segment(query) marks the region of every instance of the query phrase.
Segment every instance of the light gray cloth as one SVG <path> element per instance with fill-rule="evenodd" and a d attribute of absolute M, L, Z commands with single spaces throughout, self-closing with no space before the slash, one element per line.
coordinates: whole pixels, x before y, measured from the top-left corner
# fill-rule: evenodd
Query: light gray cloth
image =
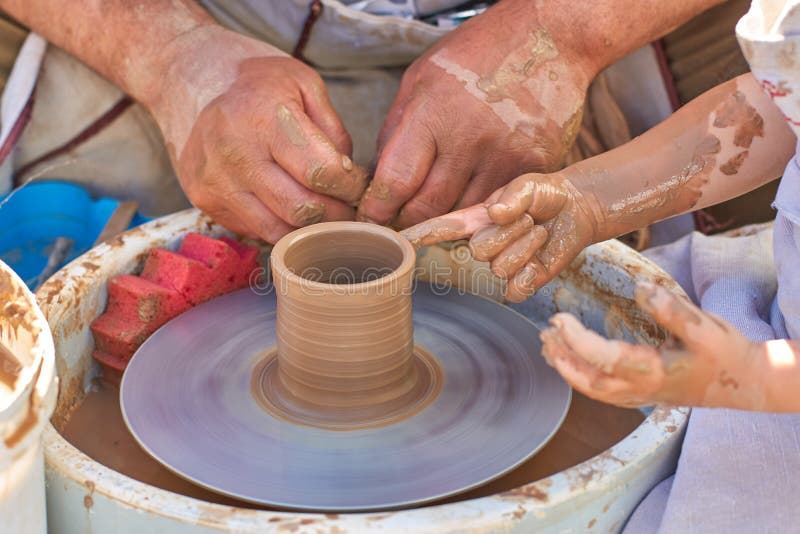
<path fill-rule="evenodd" d="M 800 532 L 800 414 L 780 415 L 729 410 L 693 409 L 674 478 L 652 490 L 627 522 L 625 533 L 685 533 L 700 532 L 745 533 Z M 669 245 L 652 250 L 648 255 L 667 270 L 702 308 L 723 317 L 754 341 L 800 337 L 800 169 L 796 156 L 787 165 L 773 207 L 779 210 L 773 227 L 755 228 L 743 235 L 708 237 L 695 233 Z M 737 23 L 737 36 L 753 73 L 776 104 L 795 133 L 800 136 L 800 101 L 794 96 L 800 88 L 800 72 L 795 65 L 800 56 L 800 0 L 753 0 L 749 12 Z"/>
<path fill-rule="evenodd" d="M 800 530 L 800 507 L 797 503 L 800 492 L 800 414 L 778 415 L 718 409 L 693 409 L 675 476 L 653 489 L 630 518 L 625 529 L 626 534 L 708 532 L 790 532 Z M 670 245 L 653 249 L 647 255 L 668 271 L 703 309 L 723 317 L 754 341 L 763 341 L 798 332 L 798 321 L 800 258 L 798 254 L 799 220 L 795 211 L 800 204 L 800 169 L 794 159 L 787 168 L 775 204 L 779 211 L 774 228 L 762 225 L 735 237 L 717 236 L 709 237 L 695 232 Z"/>

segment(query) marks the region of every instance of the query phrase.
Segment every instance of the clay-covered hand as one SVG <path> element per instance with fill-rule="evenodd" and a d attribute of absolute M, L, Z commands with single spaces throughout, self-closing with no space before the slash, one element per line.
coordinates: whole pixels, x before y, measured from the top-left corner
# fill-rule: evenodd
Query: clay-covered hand
<path fill-rule="evenodd" d="M 561 313 L 551 317 L 551 327 L 541 333 L 544 356 L 571 386 L 588 396 L 601 401 L 623 406 L 639 406 L 657 403 L 685 406 L 722 406 L 751 409 L 763 407 L 763 390 L 759 382 L 757 368 L 757 345 L 746 338 L 731 325 L 718 317 L 703 311 L 686 300 L 657 285 L 647 283 L 637 286 L 635 297 L 638 304 L 671 334 L 660 347 L 632 344 L 617 340 L 608 340 L 585 328 L 573 315 Z"/>
<path fill-rule="evenodd" d="M 492 273 L 509 281 L 505 290 L 505 299 L 516 302 L 523 301 L 554 277 L 572 261 L 582 249 L 594 242 L 599 224 L 595 218 L 600 212 L 592 207 L 591 197 L 587 199 L 561 172 L 547 175 L 535 174 L 522 175 L 506 186 L 494 192 L 484 203 L 423 222 L 402 232 L 416 247 L 447 241 L 470 238 L 470 249 L 475 260 L 491 262 Z"/>
<path fill-rule="evenodd" d="M 388 114 L 378 140 L 378 159 L 374 178 L 359 207 L 359 216 L 370 221 L 404 228 L 433 217 L 480 202 L 494 190 L 524 172 L 550 172 L 561 166 L 579 125 L 586 90 L 591 77 L 584 55 L 569 48 L 576 43 L 562 43 L 559 38 L 568 34 L 554 35 L 532 20 L 536 11 L 529 1 L 500 2 L 483 14 L 467 22 L 442 39 L 409 67 L 403 78 L 399 92 Z"/>
<path fill-rule="evenodd" d="M 233 231 L 274 242 L 293 228 L 321 221 L 355 219 L 354 207 L 366 184 L 367 172 L 351 161 L 351 141 L 332 106 L 320 77 L 312 69 L 269 45 L 214 26 L 205 26 L 192 31 L 195 35 L 182 37 L 181 47 L 167 67 L 158 100 L 148 106 L 161 127 L 181 184 L 193 204 Z"/>

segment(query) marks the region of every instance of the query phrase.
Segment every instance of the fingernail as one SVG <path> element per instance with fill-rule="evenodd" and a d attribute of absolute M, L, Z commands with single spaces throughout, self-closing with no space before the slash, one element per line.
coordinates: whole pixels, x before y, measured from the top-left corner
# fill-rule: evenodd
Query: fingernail
<path fill-rule="evenodd" d="M 342 164 L 343 168 L 347 171 L 351 171 L 353 168 L 353 163 L 351 159 L 346 155 L 342 155 Z"/>
<path fill-rule="evenodd" d="M 561 329 L 563 327 L 563 323 L 559 317 L 550 317 L 549 323 L 554 327 L 557 329 Z"/>

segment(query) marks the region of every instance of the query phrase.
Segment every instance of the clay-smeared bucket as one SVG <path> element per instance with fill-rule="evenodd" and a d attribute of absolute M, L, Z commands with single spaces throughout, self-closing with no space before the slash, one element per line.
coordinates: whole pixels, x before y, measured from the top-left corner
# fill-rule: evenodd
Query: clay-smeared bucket
<path fill-rule="evenodd" d="M 277 361 L 272 362 L 273 378 L 267 387 L 262 405 L 279 417 L 310 425 L 343 430 L 390 424 L 410 416 L 422 409 L 434 399 L 441 382 L 441 372 L 433 359 L 422 348 L 414 348 L 411 296 L 416 255 L 409 242 L 390 229 L 364 223 L 341 222 L 319 224 L 293 232 L 275 246 L 270 257 L 277 298 Z"/>
<path fill-rule="evenodd" d="M 580 463 L 564 465 L 559 471 L 537 477 L 532 471 L 510 474 L 500 489 L 494 483 L 475 492 L 443 504 L 382 513 L 320 514 L 248 509 L 179 494 L 135 480 L 90 458 L 60 435 L 99 370 L 90 357 L 95 345 L 88 324 L 105 310 L 109 277 L 137 271 L 150 247 L 175 248 L 189 231 L 218 237 L 224 230 L 193 209 L 154 221 L 96 248 L 61 270 L 37 292 L 39 303 L 51 326 L 62 388 L 54 415 L 45 431 L 48 518 L 54 533 L 110 532 L 131 533 L 147 532 L 188 533 L 231 531 L 304 534 L 323 532 L 447 533 L 612 532 L 618 531 L 638 502 L 658 482 L 674 471 L 688 410 L 657 408 L 641 423 L 612 441 L 610 447 Z M 611 337 L 652 344 L 662 341 L 664 334 L 632 301 L 636 281 L 651 281 L 678 293 L 680 289 L 663 271 L 624 245 L 610 241 L 590 247 L 565 272 L 524 304 L 526 315 L 541 326 L 556 310 L 576 313 L 590 327 Z M 417 254 L 416 277 L 499 299 L 498 283 L 485 266 L 470 259 L 465 243 L 446 247 L 431 247 Z M 608 426 L 608 420 L 595 420 L 604 407 L 591 405 L 584 422 L 587 441 Z"/>
<path fill-rule="evenodd" d="M 44 457 L 41 439 L 42 432 L 55 406 L 57 386 L 54 369 L 54 347 L 49 328 L 31 293 L 19 277 L 4 262 L 0 264 L 0 531 L 12 533 L 46 533 L 44 470 Z"/>

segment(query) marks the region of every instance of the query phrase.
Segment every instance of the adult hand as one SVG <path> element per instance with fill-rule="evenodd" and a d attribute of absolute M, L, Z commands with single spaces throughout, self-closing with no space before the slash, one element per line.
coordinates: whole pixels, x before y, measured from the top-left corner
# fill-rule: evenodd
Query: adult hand
<path fill-rule="evenodd" d="M 480 261 L 490 261 L 493 275 L 510 280 L 505 289 L 505 299 L 516 302 L 523 301 L 554 277 L 574 259 L 581 250 L 596 240 L 597 230 L 603 226 L 595 219 L 601 212 L 593 206 L 593 198 L 582 193 L 561 173 L 547 175 L 529 174 L 518 177 L 505 187 L 493 193 L 485 203 L 423 222 L 402 232 L 416 247 L 470 237 L 470 249 L 474 258 Z"/>
<path fill-rule="evenodd" d="M 409 67 L 403 78 L 399 92 L 388 114 L 378 140 L 379 157 L 374 178 L 359 207 L 359 217 L 382 224 L 391 223 L 403 227 L 482 201 L 494 190 L 525 171 L 550 172 L 561 166 L 579 127 L 586 90 L 595 68 L 588 63 L 591 56 L 575 50 L 558 37 L 575 33 L 552 33 L 537 23 L 537 10 L 528 2 L 504 1 L 464 24 L 444 38 Z"/>
<path fill-rule="evenodd" d="M 585 328 L 570 314 L 556 314 L 550 321 L 552 327 L 542 331 L 543 355 L 571 386 L 588 396 L 604 402 L 625 406 L 639 406 L 658 403 L 686 406 L 722 406 L 757 409 L 764 405 L 763 385 L 758 383 L 757 346 L 724 320 L 703 311 L 687 301 L 654 284 L 640 284 L 634 294 L 638 304 L 672 334 L 662 346 L 634 345 L 620 340 L 608 340 Z"/>
<path fill-rule="evenodd" d="M 163 132 L 181 184 L 192 203 L 231 230 L 273 243 L 294 228 L 321 221 L 355 219 L 354 203 L 362 196 L 368 173 L 351 161 L 351 141 L 331 104 L 321 79 L 312 69 L 269 45 L 214 26 L 205 26 L 194 30 L 171 45 L 177 48 L 167 68 L 158 100 L 149 105 Z"/>

